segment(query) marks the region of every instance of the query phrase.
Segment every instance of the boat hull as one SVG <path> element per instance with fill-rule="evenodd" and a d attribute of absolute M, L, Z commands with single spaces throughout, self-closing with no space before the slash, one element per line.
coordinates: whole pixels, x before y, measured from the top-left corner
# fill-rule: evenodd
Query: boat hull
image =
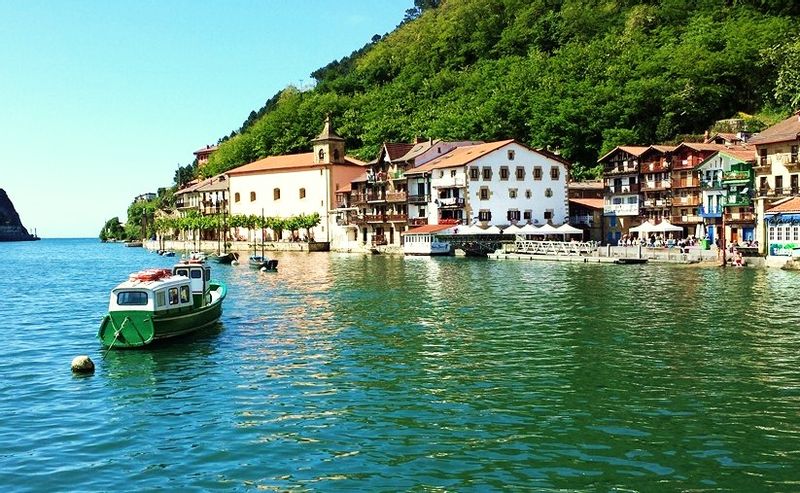
<path fill-rule="evenodd" d="M 162 313 L 156 313 L 148 311 L 115 311 L 106 315 L 102 321 L 98 336 L 103 346 L 117 348 L 133 348 L 146 346 L 156 341 L 186 334 L 211 325 L 218 321 L 222 313 L 222 303 L 227 292 L 226 287 L 212 282 L 211 289 L 220 291 L 213 302 L 203 307 L 184 310 L 172 310 Z"/>
<path fill-rule="evenodd" d="M 260 269 L 261 270 L 274 272 L 277 271 L 278 261 L 274 259 L 269 259 L 265 257 L 259 256 L 251 256 L 249 259 L 249 265 L 254 268 Z"/>

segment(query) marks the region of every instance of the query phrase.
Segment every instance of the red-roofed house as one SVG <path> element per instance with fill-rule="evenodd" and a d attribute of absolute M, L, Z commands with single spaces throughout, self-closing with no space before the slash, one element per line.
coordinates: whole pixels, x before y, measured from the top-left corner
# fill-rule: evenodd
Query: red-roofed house
<path fill-rule="evenodd" d="M 639 195 L 640 188 L 639 177 L 639 157 L 649 148 L 640 146 L 618 146 L 600 158 L 598 163 L 603 165 L 603 173 L 605 190 L 604 207 L 606 242 L 616 244 L 623 235 L 627 235 L 631 227 L 639 224 L 639 208 L 640 204 Z"/>
<path fill-rule="evenodd" d="M 713 153 L 696 168 L 701 184 L 701 203 L 698 210 L 704 224 L 705 232 L 712 242 L 723 237 L 726 243 L 750 241 L 754 240 L 755 218 L 752 205 L 753 185 L 752 167 L 755 162 L 755 152 L 751 150 L 726 150 Z"/>
<path fill-rule="evenodd" d="M 800 160 L 798 156 L 798 149 L 800 145 L 800 111 L 792 116 L 752 137 L 749 142 L 755 145 L 758 159 L 755 169 L 756 191 L 757 235 L 761 253 L 765 253 L 767 233 L 764 223 L 766 212 L 775 203 L 786 197 L 795 197 L 800 195 Z"/>
<path fill-rule="evenodd" d="M 563 223 L 568 221 L 567 184 L 569 177 L 569 163 L 559 156 L 550 153 L 529 148 L 513 140 L 500 141 L 459 147 L 423 165 L 406 172 L 409 183 L 416 182 L 418 187 L 418 195 L 427 197 L 428 203 L 417 205 L 420 216 L 427 218 L 429 224 L 472 224 L 477 222 L 484 226 L 489 225 Z"/>
<path fill-rule="evenodd" d="M 203 148 L 196 150 L 193 154 L 195 155 L 198 168 L 204 166 L 208 161 L 211 155 L 217 150 L 217 146 L 212 146 L 208 145 Z"/>
<path fill-rule="evenodd" d="M 313 152 L 268 157 L 228 171 L 230 191 L 230 214 L 261 215 L 276 217 L 289 217 L 294 215 L 320 213 L 321 224 L 312 230 L 313 238 L 319 242 L 331 242 L 339 234 L 344 234 L 336 223 L 335 216 L 328 213 L 336 207 L 335 198 L 337 190 L 348 184 L 364 172 L 364 163 L 345 155 L 345 141 L 332 130 L 329 117 L 320 136 L 312 140 Z"/>

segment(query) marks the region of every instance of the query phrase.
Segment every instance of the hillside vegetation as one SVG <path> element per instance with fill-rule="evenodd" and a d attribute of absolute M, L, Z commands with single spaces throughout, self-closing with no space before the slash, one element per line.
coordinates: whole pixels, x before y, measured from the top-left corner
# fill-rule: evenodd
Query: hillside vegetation
<path fill-rule="evenodd" d="M 448 139 L 515 139 L 535 147 L 549 147 L 574 162 L 577 176 L 594 166 L 598 155 L 616 145 L 667 141 L 681 134 L 701 133 L 717 120 L 741 113 L 781 117 L 800 102 L 799 3 L 788 0 L 668 0 L 648 2 L 617 0 L 446 0 L 439 2 L 415 2 L 421 13 L 384 37 L 377 36 L 361 49 L 312 73 L 317 87 L 306 92 L 290 87 L 275 95 L 259 110 L 253 112 L 241 128 L 223 140 L 203 173 L 212 175 L 268 155 L 309 150 L 309 140 L 319 132 L 325 115 L 331 113 L 338 133 L 347 139 L 348 153 L 371 160 L 383 141 L 410 141 L 418 136 Z"/>

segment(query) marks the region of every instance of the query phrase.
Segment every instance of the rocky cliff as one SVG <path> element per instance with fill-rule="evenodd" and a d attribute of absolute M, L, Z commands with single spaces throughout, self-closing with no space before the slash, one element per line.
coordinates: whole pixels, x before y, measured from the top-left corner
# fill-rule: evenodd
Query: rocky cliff
<path fill-rule="evenodd" d="M 39 239 L 28 233 L 28 232 L 21 222 L 19 216 L 6 192 L 0 188 L 0 241 L 29 241 Z"/>

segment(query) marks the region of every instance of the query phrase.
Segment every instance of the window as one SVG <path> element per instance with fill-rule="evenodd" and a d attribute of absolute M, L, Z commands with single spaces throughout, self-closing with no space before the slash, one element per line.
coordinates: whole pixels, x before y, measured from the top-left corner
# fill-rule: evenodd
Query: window
<path fill-rule="evenodd" d="M 456 170 L 451 170 L 450 175 L 453 178 L 457 177 L 456 176 Z"/>
<path fill-rule="evenodd" d="M 148 301 L 148 297 L 147 292 L 141 291 L 122 291 L 117 294 L 117 305 L 147 305 Z"/>
<path fill-rule="evenodd" d="M 156 292 L 156 306 L 158 307 L 162 307 L 166 305 L 166 292 L 163 290 L 161 290 Z"/>
<path fill-rule="evenodd" d="M 252 191 L 250 193 L 250 201 L 252 202 L 256 200 L 256 192 Z"/>
<path fill-rule="evenodd" d="M 523 219 L 527 221 L 530 221 L 532 218 L 532 211 L 530 210 L 525 210 L 523 214 Z"/>
<path fill-rule="evenodd" d="M 502 166 L 500 169 L 500 180 L 506 181 L 509 177 L 509 168 L 506 166 Z"/>
<path fill-rule="evenodd" d="M 192 269 L 190 273 L 191 275 L 189 276 L 193 279 L 200 279 L 204 276 L 202 276 L 202 271 L 199 269 Z"/>
<path fill-rule="evenodd" d="M 444 173 L 441 169 L 439 172 L 439 177 L 442 178 L 443 178 L 444 174 Z"/>
<path fill-rule="evenodd" d="M 489 167 L 483 167 L 482 172 L 483 181 L 484 180 L 491 180 L 492 176 L 492 169 Z"/>
<path fill-rule="evenodd" d="M 527 189 L 525 193 L 525 194 L 526 199 L 531 199 L 532 197 L 532 191 L 529 189 Z"/>
<path fill-rule="evenodd" d="M 274 188 L 273 191 L 273 200 L 279 200 L 281 195 L 280 190 L 280 188 Z"/>
<path fill-rule="evenodd" d="M 237 191 L 234 195 L 234 201 L 238 203 L 239 201 L 240 203 L 240 193 L 238 192 Z"/>
<path fill-rule="evenodd" d="M 517 189 L 513 188 L 515 189 L 509 189 L 509 198 L 514 199 L 518 198 L 517 197 Z"/>
<path fill-rule="evenodd" d="M 476 167 L 470 167 L 470 179 L 473 181 L 477 181 L 479 178 L 479 169 Z"/>
<path fill-rule="evenodd" d="M 553 216 L 553 210 L 551 209 L 549 209 L 544 212 L 544 219 L 550 221 L 548 220 L 552 220 Z"/>
<path fill-rule="evenodd" d="M 170 288 L 168 292 L 169 302 L 170 305 L 174 305 L 178 303 L 178 289 L 176 288 Z"/>
<path fill-rule="evenodd" d="M 516 177 L 517 181 L 523 181 L 525 177 L 525 168 L 519 165 L 516 169 Z"/>
<path fill-rule="evenodd" d="M 798 145 L 793 145 L 791 146 L 790 157 L 790 162 L 793 163 L 797 163 L 798 161 Z"/>
<path fill-rule="evenodd" d="M 521 217 L 521 213 L 519 210 L 515 210 L 511 209 L 513 210 L 508 210 L 507 215 L 507 220 L 510 221 L 519 221 Z"/>
<path fill-rule="evenodd" d="M 181 303 L 188 303 L 190 300 L 190 293 L 189 286 L 180 286 L 180 295 Z"/>
<path fill-rule="evenodd" d="M 325 152 L 323 148 L 319 149 L 318 154 L 319 161 L 324 162 L 325 158 Z"/>
<path fill-rule="evenodd" d="M 545 197 L 549 198 L 553 196 L 553 192 L 552 189 L 548 188 L 546 188 L 544 193 Z"/>
<path fill-rule="evenodd" d="M 481 187 L 479 190 L 479 199 L 482 200 L 488 200 L 489 198 L 489 191 L 488 187 Z"/>
<path fill-rule="evenodd" d="M 536 165 L 533 169 L 533 174 L 534 180 L 541 180 L 542 178 L 542 168 Z"/>
<path fill-rule="evenodd" d="M 552 180 L 558 180 L 560 176 L 560 169 L 556 166 L 552 166 L 550 171 L 550 175 Z"/>
<path fill-rule="evenodd" d="M 508 159 L 509 161 L 513 161 L 515 157 L 515 151 L 513 150 L 508 150 L 507 153 Z"/>
<path fill-rule="evenodd" d="M 759 160 L 759 165 L 762 166 L 766 166 L 767 164 L 767 150 L 765 147 L 764 149 L 760 149 L 759 154 L 760 159 Z"/>
<path fill-rule="evenodd" d="M 306 189 L 304 188 L 300 188 L 299 191 L 299 197 L 300 199 L 304 199 L 306 196 Z"/>
<path fill-rule="evenodd" d="M 490 210 L 489 210 L 484 209 L 479 211 L 479 215 L 478 217 L 480 222 L 486 222 L 491 221 L 491 219 L 492 215 Z"/>

